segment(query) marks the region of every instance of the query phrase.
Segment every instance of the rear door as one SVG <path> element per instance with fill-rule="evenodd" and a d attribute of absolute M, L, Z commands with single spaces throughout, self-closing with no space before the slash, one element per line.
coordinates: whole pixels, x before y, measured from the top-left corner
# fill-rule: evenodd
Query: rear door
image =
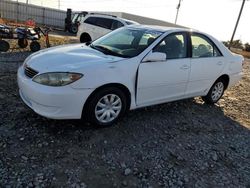
<path fill-rule="evenodd" d="M 191 39 L 192 51 L 191 65 L 191 69 L 188 86 L 187 87 L 186 95 L 187 97 L 196 96 L 202 95 L 208 91 L 213 83 L 220 75 L 224 67 L 225 63 L 224 58 L 216 45 L 209 38 L 204 35 L 197 33 L 191 33 L 190 35 Z"/>

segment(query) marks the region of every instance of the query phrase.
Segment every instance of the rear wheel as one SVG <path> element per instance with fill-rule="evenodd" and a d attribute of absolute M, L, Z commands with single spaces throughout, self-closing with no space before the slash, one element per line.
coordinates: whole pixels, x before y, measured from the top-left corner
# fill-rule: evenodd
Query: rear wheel
<path fill-rule="evenodd" d="M 40 44 L 38 44 L 40 43 L 36 41 L 32 41 L 30 45 L 30 50 L 33 52 L 39 51 L 41 48 Z"/>
<path fill-rule="evenodd" d="M 226 87 L 225 86 L 225 82 L 221 79 L 219 80 L 217 80 L 213 85 L 206 96 L 201 98 L 205 101 L 205 102 L 209 104 L 213 104 L 217 102 L 223 95 Z"/>
<path fill-rule="evenodd" d="M 96 125 L 103 126 L 109 126 L 116 122 L 119 118 L 123 116 L 126 110 L 127 106 L 127 102 L 125 94 L 119 89 L 114 87 L 108 87 L 110 88 L 105 88 L 95 93 L 89 100 L 85 110 L 86 119 L 91 123 Z"/>
<path fill-rule="evenodd" d="M 78 31 L 78 26 L 76 25 L 72 25 L 70 29 L 70 31 L 74 34 L 76 34 Z"/>
<path fill-rule="evenodd" d="M 26 48 L 28 45 L 28 40 L 26 39 L 18 39 L 18 46 L 21 48 Z"/>
<path fill-rule="evenodd" d="M 10 46 L 8 42 L 4 40 L 0 40 L 0 52 L 7 52 L 9 50 Z"/>

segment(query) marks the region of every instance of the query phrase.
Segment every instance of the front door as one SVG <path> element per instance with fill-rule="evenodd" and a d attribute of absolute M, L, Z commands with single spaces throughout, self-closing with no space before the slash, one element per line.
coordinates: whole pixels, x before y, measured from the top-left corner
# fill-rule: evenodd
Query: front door
<path fill-rule="evenodd" d="M 174 34 L 171 34 L 166 37 L 154 48 L 152 52 L 159 52 L 166 53 L 167 57 L 166 61 L 154 62 L 144 62 L 140 64 L 138 72 L 137 97 L 137 105 L 143 106 L 165 102 L 179 99 L 184 97 L 190 70 L 190 58 L 187 58 L 187 38 L 185 33 L 178 33 Z"/>

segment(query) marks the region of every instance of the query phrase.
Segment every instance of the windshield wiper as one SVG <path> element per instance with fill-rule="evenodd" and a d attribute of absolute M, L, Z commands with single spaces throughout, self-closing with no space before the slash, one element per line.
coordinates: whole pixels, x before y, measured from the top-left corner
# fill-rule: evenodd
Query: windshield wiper
<path fill-rule="evenodd" d="M 122 57 L 126 58 L 128 56 L 123 55 L 113 51 L 106 47 L 101 45 L 95 45 L 91 44 L 90 47 L 92 47 L 92 48 L 102 52 L 103 53 L 107 55 L 112 55 L 120 57 Z"/>

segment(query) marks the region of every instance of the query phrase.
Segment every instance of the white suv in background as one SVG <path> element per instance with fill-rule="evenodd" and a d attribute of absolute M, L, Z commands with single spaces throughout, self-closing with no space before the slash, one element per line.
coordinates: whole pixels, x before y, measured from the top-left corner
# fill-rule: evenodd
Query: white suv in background
<path fill-rule="evenodd" d="M 116 16 L 103 14 L 93 13 L 89 13 L 91 14 L 86 15 L 82 21 L 81 22 L 78 29 L 77 36 L 82 43 L 92 41 L 118 28 L 122 27 L 126 25 L 138 24 L 138 23 L 131 20 L 124 19 Z"/>

